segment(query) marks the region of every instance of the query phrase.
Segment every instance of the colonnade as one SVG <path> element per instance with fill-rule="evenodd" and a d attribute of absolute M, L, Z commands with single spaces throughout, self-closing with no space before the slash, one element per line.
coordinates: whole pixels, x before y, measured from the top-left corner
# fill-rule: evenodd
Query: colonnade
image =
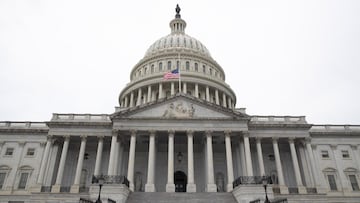
<path fill-rule="evenodd" d="M 231 138 L 240 133 L 240 142 L 244 144 L 244 149 L 246 169 L 246 176 L 254 176 L 253 172 L 252 159 L 250 145 L 250 137 L 248 132 L 243 132 L 233 133 L 229 131 L 222 132 L 225 142 L 225 148 L 227 175 L 227 182 L 226 189 L 229 193 L 233 188 L 234 174 Z M 213 146 L 212 141 L 213 135 L 213 131 L 203 131 L 206 154 L 206 164 L 205 168 L 206 172 L 205 192 L 217 192 L 214 175 Z M 152 192 L 156 191 L 155 182 L 155 167 L 156 145 L 155 139 L 157 132 L 154 130 L 148 130 L 149 140 L 148 167 L 145 188 L 145 192 Z M 196 192 L 196 183 L 194 177 L 194 131 L 186 131 L 187 141 L 187 154 L 188 158 L 187 167 L 187 192 Z M 169 129 L 168 133 L 168 156 L 166 192 L 175 192 L 174 173 L 174 144 L 175 131 Z M 133 129 L 130 133 L 129 154 L 127 176 L 130 183 L 129 188 L 134 191 L 134 172 L 137 131 Z M 69 146 L 70 136 L 65 136 L 55 183 L 52 187 L 52 192 L 56 193 L 60 192 L 65 166 L 66 159 Z M 289 192 L 285 183 L 278 144 L 278 137 L 271 138 L 272 143 L 278 179 L 278 185 L 282 194 L 286 194 Z M 299 193 L 303 194 L 307 191 L 302 181 L 297 154 L 294 142 L 295 138 L 285 138 L 288 140 L 296 182 Z M 81 141 L 74 180 L 70 190 L 71 193 L 78 193 L 85 152 L 87 137 L 81 135 Z M 114 133 L 111 139 L 111 145 L 107 175 L 116 175 L 119 149 L 118 134 Z M 42 185 L 44 181 L 44 177 L 51 144 L 52 137 L 48 137 L 44 151 L 42 164 L 41 164 L 37 180 L 37 184 Z M 100 167 L 102 163 L 104 140 L 104 136 L 99 136 L 98 139 L 97 151 L 94 170 L 94 175 L 100 175 Z M 262 151 L 262 145 L 261 141 L 266 138 L 256 137 L 256 147 L 260 176 L 266 175 Z M 312 168 L 311 177 L 315 183 L 315 177 L 314 158 L 310 155 L 310 160 Z M 312 155 L 312 150 L 309 142 L 306 142 L 306 149 L 308 153 Z M 219 135 L 219 131 L 215 134 Z"/>
<path fill-rule="evenodd" d="M 121 103 L 120 102 L 121 107 L 128 108 L 137 106 L 164 98 L 168 96 L 172 96 L 179 92 L 192 95 L 193 97 L 202 99 L 208 102 L 223 106 L 223 107 L 232 109 L 235 107 L 235 103 L 232 97 L 221 91 L 208 85 L 203 85 L 196 83 L 181 82 L 181 88 L 175 88 L 178 82 L 164 82 L 157 85 L 149 85 L 146 87 L 141 87 L 132 91 L 122 98 Z"/>

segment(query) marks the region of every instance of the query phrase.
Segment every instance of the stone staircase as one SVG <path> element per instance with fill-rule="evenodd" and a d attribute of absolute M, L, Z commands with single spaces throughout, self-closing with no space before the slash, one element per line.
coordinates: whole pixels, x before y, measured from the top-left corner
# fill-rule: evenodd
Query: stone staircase
<path fill-rule="evenodd" d="M 132 192 L 128 198 L 127 203 L 236 203 L 236 201 L 232 194 L 233 193 L 176 193 L 156 192 L 152 193 L 138 192 Z"/>

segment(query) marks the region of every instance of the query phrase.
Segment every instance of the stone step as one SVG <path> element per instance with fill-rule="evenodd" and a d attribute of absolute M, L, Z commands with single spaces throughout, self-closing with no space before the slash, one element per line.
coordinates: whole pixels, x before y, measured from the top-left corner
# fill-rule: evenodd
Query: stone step
<path fill-rule="evenodd" d="M 176 193 L 156 192 L 152 193 L 140 192 L 132 192 L 129 196 L 127 203 L 236 203 L 236 201 L 232 194 L 233 193 Z"/>

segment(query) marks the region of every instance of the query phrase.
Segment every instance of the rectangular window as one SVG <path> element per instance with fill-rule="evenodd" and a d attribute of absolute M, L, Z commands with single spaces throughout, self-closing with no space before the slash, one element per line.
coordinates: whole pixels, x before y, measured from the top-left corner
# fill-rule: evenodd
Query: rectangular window
<path fill-rule="evenodd" d="M 337 191 L 337 187 L 335 177 L 334 175 L 327 175 L 330 188 L 331 191 Z"/>
<path fill-rule="evenodd" d="M 14 151 L 14 148 L 7 148 L 5 154 L 5 155 L 9 156 L 13 155 Z"/>
<path fill-rule="evenodd" d="M 27 154 L 25 155 L 30 156 L 34 156 L 35 154 L 35 148 L 28 148 L 27 150 Z"/>
<path fill-rule="evenodd" d="M 207 66 L 203 65 L 203 73 L 206 73 L 206 67 Z"/>
<path fill-rule="evenodd" d="M 5 182 L 6 173 L 2 173 L 4 172 L 0 173 L 0 189 L 2 189 Z"/>
<path fill-rule="evenodd" d="M 327 150 L 322 150 L 321 153 L 322 158 L 329 158 L 329 154 Z"/>
<path fill-rule="evenodd" d="M 359 191 L 359 186 L 355 175 L 349 175 L 349 178 L 353 191 Z"/>
<path fill-rule="evenodd" d="M 345 158 L 350 158 L 350 156 L 349 151 L 345 150 L 340 151 L 342 152 L 342 157 Z"/>
<path fill-rule="evenodd" d="M 29 173 L 21 173 L 19 182 L 18 189 L 25 189 L 26 187 L 27 180 L 29 175 Z"/>

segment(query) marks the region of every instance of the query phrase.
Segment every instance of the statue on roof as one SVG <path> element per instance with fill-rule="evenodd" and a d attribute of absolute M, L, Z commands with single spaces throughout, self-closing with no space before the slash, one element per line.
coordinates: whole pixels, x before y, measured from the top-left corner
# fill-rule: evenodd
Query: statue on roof
<path fill-rule="evenodd" d="M 178 4 L 176 6 L 175 12 L 176 10 L 176 16 L 174 17 L 178 18 L 181 18 L 180 12 L 181 10 Z"/>

